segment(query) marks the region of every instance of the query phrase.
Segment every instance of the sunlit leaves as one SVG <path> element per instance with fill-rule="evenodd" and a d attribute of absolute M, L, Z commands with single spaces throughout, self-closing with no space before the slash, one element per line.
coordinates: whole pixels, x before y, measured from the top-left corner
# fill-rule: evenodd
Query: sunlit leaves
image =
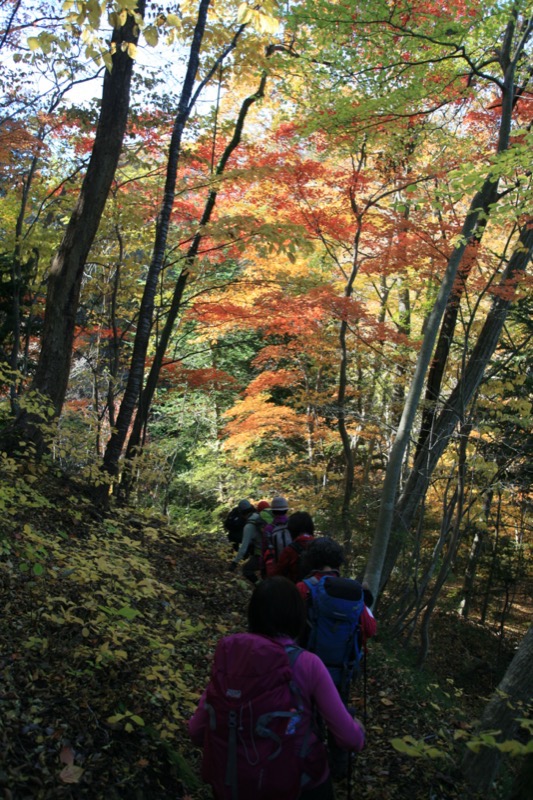
<path fill-rule="evenodd" d="M 244 2 L 238 8 L 237 20 L 241 24 L 245 24 L 249 23 L 260 33 L 276 33 L 279 27 L 279 20 L 270 14 L 266 13 L 256 6 L 251 6 Z M 265 2 L 264 7 L 268 5 Z"/>

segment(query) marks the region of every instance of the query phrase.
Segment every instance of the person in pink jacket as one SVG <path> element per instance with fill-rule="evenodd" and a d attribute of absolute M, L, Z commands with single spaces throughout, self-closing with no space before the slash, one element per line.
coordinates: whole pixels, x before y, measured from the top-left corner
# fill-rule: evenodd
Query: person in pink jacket
<path fill-rule="evenodd" d="M 359 752 L 363 747 L 365 738 L 363 725 L 350 715 L 342 701 L 328 671 L 320 659 L 313 653 L 303 650 L 298 653 L 292 667 L 292 678 L 300 693 L 303 718 L 298 728 L 302 743 L 296 741 L 294 753 L 306 739 L 309 745 L 302 769 L 300 792 L 294 795 L 294 800 L 332 800 L 335 796 L 328 765 L 327 752 L 312 722 L 316 710 L 324 721 L 330 733 L 340 747 L 347 751 Z M 248 628 L 251 635 L 236 634 L 246 643 L 246 637 L 250 638 L 250 647 L 257 640 L 269 640 L 287 648 L 293 647 L 304 628 L 306 620 L 306 611 L 304 602 L 294 583 L 283 577 L 277 576 L 262 581 L 255 588 L 248 607 Z M 193 743 L 201 747 L 205 746 L 210 724 L 210 710 L 205 706 L 206 696 L 216 683 L 214 673 L 211 682 L 200 699 L 197 709 L 188 724 L 188 731 Z M 231 795 L 226 794 L 224 787 L 224 774 L 210 779 L 216 800 L 220 800 Z M 204 774 L 210 770 L 212 766 L 204 764 Z"/>

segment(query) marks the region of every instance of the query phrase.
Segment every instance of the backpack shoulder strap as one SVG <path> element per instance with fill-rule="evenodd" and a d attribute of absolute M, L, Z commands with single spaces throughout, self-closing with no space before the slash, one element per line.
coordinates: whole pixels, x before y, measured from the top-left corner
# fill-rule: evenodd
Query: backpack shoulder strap
<path fill-rule="evenodd" d="M 299 555 L 303 553 L 306 548 L 305 547 L 302 543 L 303 542 L 298 542 L 293 540 L 288 546 L 295 550 L 298 556 Z"/>
<path fill-rule="evenodd" d="M 285 646 L 285 650 L 292 670 L 298 658 L 301 654 L 304 649 L 295 644 L 290 644 Z"/>

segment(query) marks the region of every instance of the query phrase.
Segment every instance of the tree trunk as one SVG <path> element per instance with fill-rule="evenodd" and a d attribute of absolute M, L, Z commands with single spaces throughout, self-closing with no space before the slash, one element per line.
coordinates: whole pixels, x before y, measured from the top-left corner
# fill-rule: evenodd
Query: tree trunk
<path fill-rule="evenodd" d="M 425 379 L 444 314 L 468 245 L 476 241 L 478 230 L 486 225 L 486 208 L 490 212 L 488 205 L 497 187 L 497 182 L 490 173 L 473 199 L 463 225 L 459 242 L 450 257 L 436 300 L 429 317 L 411 384 L 390 456 L 383 486 L 379 514 L 365 575 L 365 579 L 375 598 L 387 579 L 383 574 L 385 560 L 392 535 L 395 551 L 403 533 L 409 526 L 402 517 L 402 510 L 396 510 L 396 501 L 403 461 L 411 436 L 415 417 L 421 398 Z M 509 146 L 512 112 L 515 96 L 515 69 L 532 29 L 528 26 L 511 59 L 511 53 L 516 26 L 516 14 L 513 13 L 507 26 L 499 59 L 503 74 L 503 81 L 499 81 L 502 105 L 497 152 L 503 153 Z M 422 447 L 408 482 L 416 471 L 416 467 L 425 456 L 426 449 Z M 439 444 L 438 438 L 434 437 L 434 441 Z M 420 497 L 415 499 L 418 506 Z"/>
<path fill-rule="evenodd" d="M 523 705 L 530 703 L 533 691 L 533 626 L 530 626 L 502 680 L 486 706 L 482 715 L 478 732 L 499 730 L 498 741 L 504 741 L 512 738 L 518 727 L 517 719 L 524 715 Z M 499 750 L 483 745 L 477 753 L 468 749 L 463 759 L 462 767 L 464 774 L 474 791 L 487 792 L 490 788 L 500 766 L 501 754 Z"/>
<path fill-rule="evenodd" d="M 84 267 L 92 244 L 95 237 L 117 167 L 127 123 L 133 62 L 126 49 L 122 50 L 121 43 L 136 43 L 138 39 L 138 27 L 131 13 L 120 29 L 114 29 L 112 40 L 116 45 L 112 60 L 112 70 L 105 73 L 100 113 L 90 161 L 77 202 L 58 250 L 52 262 L 49 276 L 40 356 L 32 388 L 49 397 L 57 415 L 61 412 L 68 383 L 76 317 Z M 136 13 L 144 16 L 145 0 L 138 0 Z"/>
<path fill-rule="evenodd" d="M 163 264 L 175 194 L 178 166 L 181 153 L 181 144 L 185 126 L 199 94 L 223 60 L 235 47 L 244 26 L 240 26 L 232 40 L 194 92 L 194 87 L 199 64 L 201 47 L 205 30 L 210 0 L 200 0 L 197 19 L 191 43 L 185 76 L 169 149 L 164 195 L 156 226 L 154 248 L 141 302 L 129 373 L 115 428 L 106 448 L 103 464 L 105 470 L 112 475 L 117 474 L 119 461 L 135 409 L 142 390 L 146 355 L 151 331 L 154 306 L 159 277 Z"/>
<path fill-rule="evenodd" d="M 391 526 L 395 533 L 386 553 L 386 564 L 384 554 L 376 553 L 374 558 L 381 557 L 378 588 L 388 580 L 401 548 L 402 538 L 409 529 L 421 500 L 425 494 L 432 474 L 457 424 L 463 420 L 465 410 L 482 381 L 485 370 L 496 348 L 511 304 L 510 291 L 524 272 L 533 251 L 533 219 L 527 222 L 521 230 L 517 245 L 500 281 L 499 287 L 501 291 L 497 293 L 463 374 L 447 401 L 434 426 L 434 433 L 431 443 L 427 438 L 416 460 L 397 504 Z M 377 536 L 373 545 L 373 551 L 377 546 Z"/>
<path fill-rule="evenodd" d="M 348 553 L 350 549 L 352 533 L 350 506 L 354 483 L 354 454 L 346 423 L 346 395 L 348 376 L 348 356 L 347 343 L 348 321 L 344 318 L 340 323 L 339 335 L 340 355 L 339 378 L 337 397 L 337 425 L 342 444 L 345 465 L 344 490 L 341 511 L 341 518 L 343 530 L 343 541 Z M 359 270 L 359 246 L 362 229 L 363 213 L 356 207 L 355 186 L 351 192 L 351 205 L 356 223 L 353 250 L 351 271 L 343 293 L 346 298 L 351 298 L 353 294 L 353 286 Z M 364 145 L 359 160 L 357 173 L 361 170 L 365 159 Z"/>
<path fill-rule="evenodd" d="M 421 625 L 420 636 L 420 646 L 417 659 L 417 666 L 421 667 L 426 660 L 429 649 L 429 631 L 431 618 L 442 589 L 446 581 L 457 552 L 461 537 L 465 494 L 466 452 L 468 440 L 472 429 L 471 423 L 466 423 L 461 430 L 461 434 L 457 489 L 454 494 L 455 520 L 445 555 L 432 591 L 428 601 Z"/>
<path fill-rule="evenodd" d="M 212 189 L 209 194 L 199 225 L 199 229 L 190 246 L 184 259 L 185 264 L 178 278 L 169 310 L 157 346 L 156 351 L 141 398 L 126 452 L 126 458 L 131 459 L 140 443 L 141 432 L 147 423 L 149 411 L 157 385 L 161 368 L 176 319 L 179 312 L 190 269 L 198 253 L 205 227 L 209 222 L 216 204 L 218 189 Z M 241 107 L 235 127 L 233 137 L 226 147 L 215 172 L 216 179 L 223 174 L 229 158 L 239 145 L 241 140 L 244 123 L 250 107 L 259 99 L 263 97 L 267 77 L 265 73 L 262 78 L 257 92 L 245 99 Z"/>
<path fill-rule="evenodd" d="M 474 534 L 466 568 L 462 592 L 463 598 L 460 609 L 461 615 L 465 618 L 469 617 L 471 607 L 474 596 L 474 587 L 477 569 L 486 536 L 486 529 L 475 526 L 474 530 Z M 485 522 L 488 523 L 494 491 L 491 487 L 486 493 L 483 505 L 483 513 L 485 518 Z"/>

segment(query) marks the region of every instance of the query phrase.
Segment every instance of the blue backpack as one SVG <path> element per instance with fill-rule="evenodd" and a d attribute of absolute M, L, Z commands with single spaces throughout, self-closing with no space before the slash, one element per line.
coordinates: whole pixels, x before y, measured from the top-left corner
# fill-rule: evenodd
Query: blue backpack
<path fill-rule="evenodd" d="M 358 581 L 326 575 L 319 579 L 312 577 L 304 581 L 310 591 L 310 604 L 308 612 L 308 620 L 310 624 L 310 630 L 306 646 L 308 650 L 318 655 L 327 668 L 343 700 L 347 702 L 349 694 L 350 684 L 361 659 L 360 617 L 365 606 L 362 586 Z"/>

